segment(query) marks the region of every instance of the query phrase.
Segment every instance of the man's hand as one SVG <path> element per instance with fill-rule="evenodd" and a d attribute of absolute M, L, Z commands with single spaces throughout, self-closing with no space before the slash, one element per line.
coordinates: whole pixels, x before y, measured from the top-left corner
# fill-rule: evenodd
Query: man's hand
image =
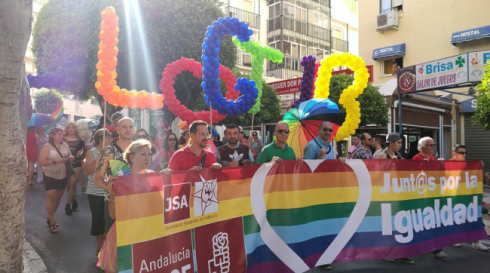
<path fill-rule="evenodd" d="M 327 152 L 326 148 L 321 148 L 320 150 L 320 154 L 319 159 L 323 159 L 327 153 Z"/>
<path fill-rule="evenodd" d="M 212 164 L 211 168 L 214 170 L 218 170 L 222 169 L 222 165 L 218 164 L 219 163 L 215 163 L 213 164 Z"/>
<path fill-rule="evenodd" d="M 70 156 L 69 158 L 68 156 L 68 160 L 71 162 L 72 162 L 76 159 L 75 158 L 74 156 Z"/>
<path fill-rule="evenodd" d="M 166 175 L 168 176 L 170 174 L 171 170 L 169 169 L 163 169 L 163 171 L 162 172 Z"/>
<path fill-rule="evenodd" d="M 198 173 L 200 173 L 202 169 L 203 168 L 199 166 L 195 166 L 191 168 L 188 170 L 193 170 L 197 172 Z"/>
<path fill-rule="evenodd" d="M 440 162 L 442 163 L 440 164 L 444 164 L 445 160 L 444 158 L 439 158 L 437 160 Z"/>
<path fill-rule="evenodd" d="M 346 162 L 346 158 L 344 157 L 339 157 L 339 159 L 340 163 L 344 164 Z"/>
<path fill-rule="evenodd" d="M 304 160 L 300 157 L 299 157 L 297 158 L 296 159 L 297 164 L 298 163 L 303 161 Z"/>
<path fill-rule="evenodd" d="M 250 165 L 250 161 L 247 159 L 243 159 L 245 160 L 242 160 L 243 165 Z"/>
<path fill-rule="evenodd" d="M 283 160 L 281 158 L 274 156 L 272 160 L 270 161 L 273 162 L 279 163 Z"/>
<path fill-rule="evenodd" d="M 234 160 L 230 162 L 230 167 L 235 167 L 239 166 L 239 162 L 236 160 Z"/>

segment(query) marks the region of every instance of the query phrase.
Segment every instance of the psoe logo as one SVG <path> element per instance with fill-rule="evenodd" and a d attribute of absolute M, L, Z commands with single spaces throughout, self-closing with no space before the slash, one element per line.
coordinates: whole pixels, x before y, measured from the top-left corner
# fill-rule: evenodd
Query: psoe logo
<path fill-rule="evenodd" d="M 167 224 L 191 218 L 190 217 L 190 208 L 189 203 L 191 188 L 192 188 L 191 183 L 185 183 L 179 184 L 165 185 L 163 189 L 164 193 L 164 198 L 163 202 L 164 208 L 164 224 Z"/>
<path fill-rule="evenodd" d="M 201 176 L 201 182 L 195 182 L 195 193 L 193 194 L 194 200 L 194 216 L 200 216 L 218 211 L 218 207 L 219 201 L 217 198 L 218 194 L 218 184 L 216 179 L 210 180 L 206 180 Z"/>

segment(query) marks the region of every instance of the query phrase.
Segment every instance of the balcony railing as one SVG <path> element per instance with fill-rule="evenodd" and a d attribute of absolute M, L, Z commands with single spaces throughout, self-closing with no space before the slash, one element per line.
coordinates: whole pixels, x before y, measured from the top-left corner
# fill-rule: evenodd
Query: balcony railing
<path fill-rule="evenodd" d="M 241 50 L 237 50 L 237 65 L 241 65 L 249 67 L 251 67 L 252 56 L 245 51 Z"/>
<path fill-rule="evenodd" d="M 332 37 L 331 46 L 331 48 L 335 50 L 344 52 L 348 52 L 348 41 L 347 41 L 340 39 Z"/>
<path fill-rule="evenodd" d="M 267 76 L 280 78 L 285 79 L 296 77 L 302 77 L 303 68 L 300 63 L 301 63 L 301 59 L 288 56 L 285 56 L 281 64 L 274 63 L 271 61 L 268 62 L 267 72 Z"/>
<path fill-rule="evenodd" d="M 285 29 L 312 37 L 320 39 L 326 41 L 330 41 L 330 30 L 325 28 L 324 28 L 298 20 L 285 16 L 279 16 L 268 21 L 268 32 L 274 31 L 278 29 Z"/>
<path fill-rule="evenodd" d="M 245 23 L 250 27 L 260 29 L 260 15 L 233 7 L 229 6 L 225 8 L 226 15 L 230 17 L 231 18 L 237 18 L 241 21 Z"/>

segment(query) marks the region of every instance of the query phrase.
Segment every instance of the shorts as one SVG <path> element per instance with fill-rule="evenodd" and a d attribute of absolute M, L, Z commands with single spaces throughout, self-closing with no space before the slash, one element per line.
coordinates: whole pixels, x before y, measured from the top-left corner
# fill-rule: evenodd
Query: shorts
<path fill-rule="evenodd" d="M 53 190 L 65 190 L 68 181 L 68 177 L 67 177 L 63 179 L 57 179 L 46 176 L 43 171 L 43 182 L 45 186 L 46 191 Z"/>
<path fill-rule="evenodd" d="M 104 212 L 105 230 L 106 234 L 110 229 L 115 221 L 115 219 L 112 219 L 109 214 L 108 207 L 109 201 L 104 201 Z"/>
<path fill-rule="evenodd" d="M 89 194 L 87 196 L 89 201 L 90 209 L 92 214 L 91 235 L 92 236 L 96 236 L 103 235 L 105 232 L 104 209 L 104 196 L 100 196 Z"/>

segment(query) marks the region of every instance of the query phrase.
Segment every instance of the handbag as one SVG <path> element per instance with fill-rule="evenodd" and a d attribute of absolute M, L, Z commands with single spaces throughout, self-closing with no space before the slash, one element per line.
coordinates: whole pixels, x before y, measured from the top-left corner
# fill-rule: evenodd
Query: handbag
<path fill-rule="evenodd" d="M 66 161 L 68 162 L 65 162 L 66 173 L 67 177 L 74 176 L 75 174 L 75 172 L 70 161 Z M 61 153 L 57 148 L 56 146 L 52 145 L 56 150 L 60 156 L 62 159 L 63 157 Z"/>

